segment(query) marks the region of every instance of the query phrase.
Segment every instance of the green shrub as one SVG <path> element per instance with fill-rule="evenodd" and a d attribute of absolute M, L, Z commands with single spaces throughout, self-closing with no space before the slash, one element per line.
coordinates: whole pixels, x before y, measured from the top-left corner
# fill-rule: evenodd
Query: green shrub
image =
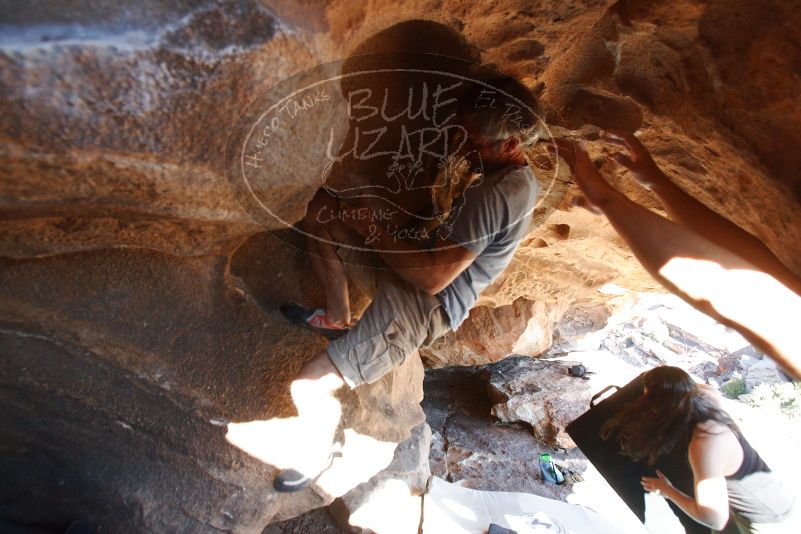
<path fill-rule="evenodd" d="M 747 392 L 745 382 L 742 378 L 735 378 L 728 381 L 721 385 L 720 390 L 724 396 L 729 398 L 736 399 Z"/>

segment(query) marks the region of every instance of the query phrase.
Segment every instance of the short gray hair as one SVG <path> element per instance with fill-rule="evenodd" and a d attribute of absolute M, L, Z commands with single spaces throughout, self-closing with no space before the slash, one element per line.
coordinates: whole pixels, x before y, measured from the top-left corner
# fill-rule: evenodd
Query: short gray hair
<path fill-rule="evenodd" d="M 544 136 L 545 126 L 542 109 L 532 91 L 520 82 L 510 76 L 500 76 L 481 83 L 474 83 L 460 99 L 460 109 L 463 115 L 469 117 L 476 133 L 491 141 L 501 141 L 516 136 L 523 146 L 531 146 Z"/>

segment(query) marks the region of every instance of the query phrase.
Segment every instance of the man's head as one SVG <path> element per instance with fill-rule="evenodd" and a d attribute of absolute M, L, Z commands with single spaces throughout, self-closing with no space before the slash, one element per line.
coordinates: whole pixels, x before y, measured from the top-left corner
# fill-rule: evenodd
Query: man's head
<path fill-rule="evenodd" d="M 486 164 L 514 162 L 523 161 L 523 150 L 537 142 L 542 136 L 544 128 L 540 106 L 532 92 L 520 82 L 508 76 L 500 76 L 487 80 L 485 84 L 474 83 L 460 99 L 459 112 L 461 122 L 467 130 L 470 144 L 479 153 Z"/>

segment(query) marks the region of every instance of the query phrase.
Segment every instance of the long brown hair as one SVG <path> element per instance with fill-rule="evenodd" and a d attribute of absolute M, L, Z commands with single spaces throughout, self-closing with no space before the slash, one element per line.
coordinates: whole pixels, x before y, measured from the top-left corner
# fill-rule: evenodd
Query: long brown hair
<path fill-rule="evenodd" d="M 712 420 L 736 431 L 736 425 L 731 418 L 699 390 L 698 386 L 684 370 L 670 366 L 660 366 L 643 374 L 644 393 L 634 402 L 626 406 L 604 424 L 601 430 L 601 438 L 606 439 L 614 436 L 620 444 L 621 452 L 637 461 L 644 460 L 650 465 L 654 464 L 658 457 L 669 453 L 677 446 L 687 448 L 697 424 Z"/>

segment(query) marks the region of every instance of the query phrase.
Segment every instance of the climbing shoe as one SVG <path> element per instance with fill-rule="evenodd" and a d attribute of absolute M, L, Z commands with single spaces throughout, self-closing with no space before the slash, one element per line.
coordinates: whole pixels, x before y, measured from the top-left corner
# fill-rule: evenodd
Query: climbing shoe
<path fill-rule="evenodd" d="M 313 477 L 306 475 L 295 469 L 290 468 L 280 471 L 274 480 L 273 485 L 278 492 L 289 493 L 300 491 L 305 488 L 311 483 L 317 480 L 333 463 L 334 458 L 342 457 L 342 453 L 338 450 L 333 450 L 329 456 L 326 467 L 320 473 Z M 336 446 L 340 446 L 338 443 Z"/>
<path fill-rule="evenodd" d="M 325 310 L 319 308 L 315 309 L 311 309 L 292 302 L 281 304 L 280 309 L 282 313 L 291 323 L 308 328 L 322 335 L 330 340 L 336 339 L 344 335 L 351 329 L 351 325 L 344 327 L 340 327 L 331 323 L 327 318 Z"/>
<path fill-rule="evenodd" d="M 274 488 L 278 491 L 288 493 L 299 491 L 305 488 L 313 479 L 294 469 L 287 469 L 281 471 L 274 480 Z"/>

